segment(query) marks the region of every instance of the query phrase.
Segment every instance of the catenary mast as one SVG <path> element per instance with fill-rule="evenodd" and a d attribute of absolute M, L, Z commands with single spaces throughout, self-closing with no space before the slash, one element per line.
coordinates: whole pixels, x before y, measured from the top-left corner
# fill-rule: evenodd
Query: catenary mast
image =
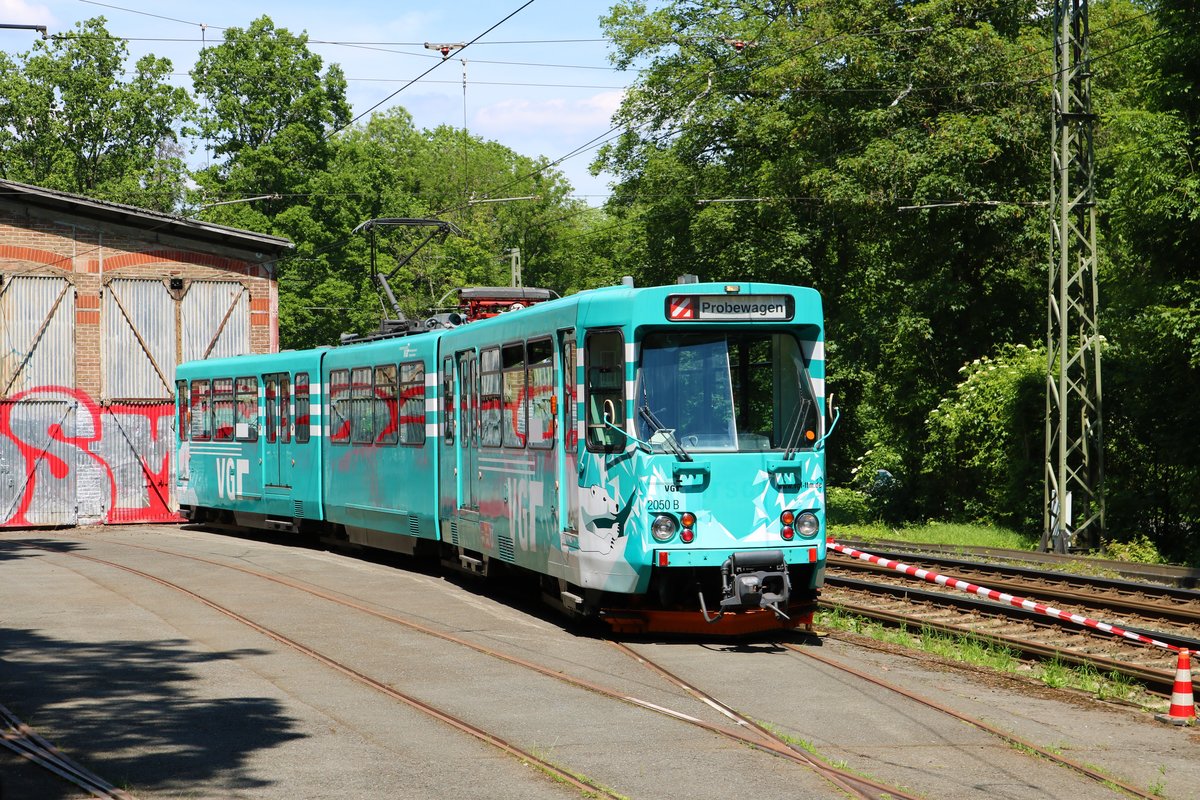
<path fill-rule="evenodd" d="M 1090 67 L 1088 47 L 1088 0 L 1056 0 L 1054 44 L 1055 63 L 1052 122 L 1052 169 L 1051 192 L 1052 225 L 1047 334 L 1048 355 L 1043 535 L 1040 548 L 1058 552 L 1097 547 L 1104 527 L 1101 347 L 1103 340 L 1098 331 L 1096 212 L 1094 181 L 1093 134 L 1095 120 L 1090 101 Z"/>

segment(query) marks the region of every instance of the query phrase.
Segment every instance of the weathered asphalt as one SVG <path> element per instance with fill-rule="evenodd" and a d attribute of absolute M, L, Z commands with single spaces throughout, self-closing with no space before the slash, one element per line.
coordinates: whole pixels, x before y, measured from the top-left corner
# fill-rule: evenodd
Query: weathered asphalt
<path fill-rule="evenodd" d="M 286 577 L 716 723 L 725 720 L 597 639 L 427 572 L 316 550 L 169 526 L 132 526 L 53 531 L 0 532 L 0 702 L 91 769 L 140 798 L 560 798 L 580 795 L 519 761 L 381 694 L 171 588 L 78 555 L 118 562 L 188 589 L 339 660 L 399 690 L 464 718 L 560 766 L 629 798 L 834 798 L 836 791 L 804 769 L 660 715 L 559 683 L 479 653 L 221 566 L 180 558 L 180 553 Z M 850 769 L 931 798 L 1113 798 L 1113 791 L 1013 749 L 988 735 L 813 661 L 772 647 L 643 642 L 634 646 L 750 716 L 764 721 Z M 976 680 L 968 674 L 825 639 L 820 650 L 1140 786 L 1169 798 L 1200 798 L 1200 736 L 1193 730 L 1163 727 L 1145 714 Z M 0 756 L 0 797 L 57 800 L 81 793 L 2 750 Z"/>

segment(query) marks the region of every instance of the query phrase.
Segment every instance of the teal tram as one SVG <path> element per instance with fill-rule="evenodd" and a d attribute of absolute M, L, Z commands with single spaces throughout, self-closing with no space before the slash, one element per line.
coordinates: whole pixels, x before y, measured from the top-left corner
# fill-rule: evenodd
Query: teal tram
<path fill-rule="evenodd" d="M 826 561 L 824 440 L 832 426 L 825 409 L 823 316 L 820 295 L 808 288 L 746 282 L 698 283 L 635 289 L 628 278 L 622 285 L 551 300 L 544 289 L 460 289 L 458 310 L 336 347 L 189 362 L 177 369 L 177 497 L 187 519 L 339 537 L 363 546 L 441 558 L 447 565 L 482 575 L 510 567 L 537 577 L 546 598 L 569 613 L 601 617 L 619 631 L 748 633 L 811 623 Z"/>

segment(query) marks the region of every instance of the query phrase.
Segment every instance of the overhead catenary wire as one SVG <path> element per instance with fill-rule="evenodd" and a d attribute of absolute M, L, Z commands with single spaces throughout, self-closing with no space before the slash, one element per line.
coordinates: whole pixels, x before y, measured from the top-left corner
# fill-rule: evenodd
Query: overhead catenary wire
<path fill-rule="evenodd" d="M 328 139 L 352 125 L 360 119 L 388 101 L 407 88 L 442 65 L 447 59 L 441 59 L 418 77 L 411 80 L 401 87 L 356 116 L 345 124 L 327 134 L 324 138 Z M 523 4 L 487 29 L 462 45 L 458 50 L 460 54 L 464 50 L 492 31 L 499 27 L 532 4 L 535 0 L 527 0 Z"/>

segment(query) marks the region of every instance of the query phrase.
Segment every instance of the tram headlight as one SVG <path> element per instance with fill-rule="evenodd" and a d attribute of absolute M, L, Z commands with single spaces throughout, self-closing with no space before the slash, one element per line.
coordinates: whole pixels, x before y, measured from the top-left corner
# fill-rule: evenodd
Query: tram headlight
<path fill-rule="evenodd" d="M 678 527 L 676 520 L 669 515 L 661 514 L 655 518 L 651 526 L 651 532 L 654 539 L 660 543 L 664 543 L 672 539 L 676 534 Z"/>
<path fill-rule="evenodd" d="M 802 538 L 813 538 L 819 533 L 820 527 L 819 521 L 814 513 L 808 512 L 804 512 L 796 516 L 795 530 Z"/>

